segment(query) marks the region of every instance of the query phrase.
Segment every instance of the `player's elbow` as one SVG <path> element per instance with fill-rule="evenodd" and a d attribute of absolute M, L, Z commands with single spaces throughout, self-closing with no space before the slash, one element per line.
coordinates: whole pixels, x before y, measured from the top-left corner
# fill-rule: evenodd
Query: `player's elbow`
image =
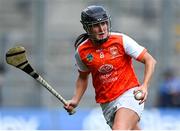
<path fill-rule="evenodd" d="M 155 66 L 157 63 L 156 59 L 152 57 L 152 61 L 151 59 L 153 65 Z"/>
<path fill-rule="evenodd" d="M 147 61 L 144 63 L 147 64 L 150 68 L 151 66 L 152 70 L 154 70 L 157 63 L 158 62 L 154 59 L 156 58 L 153 58 L 151 55 L 148 60 L 147 58 Z"/>
<path fill-rule="evenodd" d="M 156 59 L 151 56 L 151 62 L 153 66 L 155 66 L 157 62 L 158 61 L 154 60 Z"/>
<path fill-rule="evenodd" d="M 152 57 L 149 53 L 146 53 L 144 57 L 144 61 L 142 61 L 146 64 L 144 65 L 152 66 L 150 67 L 155 68 L 156 63 L 157 63 L 156 59 Z"/>
<path fill-rule="evenodd" d="M 155 65 L 156 65 L 157 61 L 156 62 L 155 58 L 153 58 L 150 54 L 146 52 L 142 60 L 143 63 L 149 63 Z"/>
<path fill-rule="evenodd" d="M 157 63 L 157 62 L 153 57 L 153 64 L 156 65 Z"/>

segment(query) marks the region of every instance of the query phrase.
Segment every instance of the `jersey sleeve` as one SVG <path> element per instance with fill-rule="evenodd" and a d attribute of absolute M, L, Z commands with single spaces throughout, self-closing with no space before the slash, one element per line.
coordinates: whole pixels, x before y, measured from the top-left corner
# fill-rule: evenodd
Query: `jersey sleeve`
<path fill-rule="evenodd" d="M 78 50 L 77 49 L 75 53 L 76 65 L 77 67 L 80 72 L 85 72 L 83 73 L 89 72 L 89 70 L 87 66 L 85 65 L 81 59 L 80 55 L 79 54 Z"/>
<path fill-rule="evenodd" d="M 137 60 L 141 60 L 143 57 L 143 56 L 147 51 L 147 49 L 140 45 L 134 40 L 128 36 L 124 34 L 123 35 L 123 44 L 126 54 L 127 54 Z"/>

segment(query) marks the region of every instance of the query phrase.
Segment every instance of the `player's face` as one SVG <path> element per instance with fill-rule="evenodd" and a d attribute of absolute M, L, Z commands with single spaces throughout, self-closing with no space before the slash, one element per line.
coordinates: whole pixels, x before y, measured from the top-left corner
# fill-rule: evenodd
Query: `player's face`
<path fill-rule="evenodd" d="M 98 40 L 102 40 L 108 37 L 109 33 L 108 32 L 108 22 L 106 21 L 104 21 L 102 22 L 90 25 L 89 30 L 90 33 L 92 38 Z"/>

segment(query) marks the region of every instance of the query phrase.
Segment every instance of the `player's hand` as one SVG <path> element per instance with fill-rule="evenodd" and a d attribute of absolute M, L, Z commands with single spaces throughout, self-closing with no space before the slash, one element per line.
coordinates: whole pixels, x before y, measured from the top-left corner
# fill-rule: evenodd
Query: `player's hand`
<path fill-rule="evenodd" d="M 148 86 L 143 85 L 139 86 L 136 90 L 134 90 L 133 94 L 135 94 L 139 91 L 143 92 L 142 93 L 142 98 L 140 100 L 139 104 L 141 104 L 145 102 L 147 98 L 148 94 L 147 87 Z"/>
<path fill-rule="evenodd" d="M 73 112 L 71 111 L 74 110 L 74 108 L 76 108 L 78 104 L 77 102 L 72 100 L 68 100 L 66 104 L 65 106 L 64 104 L 64 109 L 69 113 Z"/>

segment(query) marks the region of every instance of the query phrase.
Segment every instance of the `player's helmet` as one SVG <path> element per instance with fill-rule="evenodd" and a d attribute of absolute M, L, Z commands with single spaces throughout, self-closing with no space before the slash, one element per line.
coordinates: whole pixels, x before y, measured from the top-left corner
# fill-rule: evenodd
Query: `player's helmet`
<path fill-rule="evenodd" d="M 81 12 L 81 22 L 83 26 L 83 27 L 90 37 L 93 34 L 90 34 L 89 30 L 90 26 L 91 28 L 93 24 L 97 24 L 102 22 L 107 21 L 108 25 L 108 32 L 110 32 L 111 25 L 110 22 L 110 17 L 107 13 L 105 9 L 101 6 L 91 5 L 93 6 L 89 6 Z M 108 38 L 109 37 L 105 38 L 102 40 L 98 40 L 98 42 L 102 43 L 102 42 L 107 40 Z"/>

